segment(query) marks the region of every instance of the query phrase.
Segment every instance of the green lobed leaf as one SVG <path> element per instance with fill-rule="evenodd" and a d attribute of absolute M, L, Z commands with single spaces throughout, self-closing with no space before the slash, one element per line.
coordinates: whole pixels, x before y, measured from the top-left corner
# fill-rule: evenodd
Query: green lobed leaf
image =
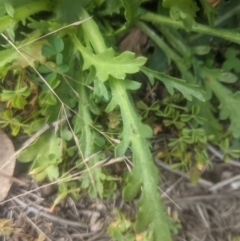
<path fill-rule="evenodd" d="M 154 71 L 145 67 L 142 67 L 141 70 L 143 73 L 147 75 L 150 79 L 155 78 L 163 82 L 165 85 L 169 93 L 172 95 L 174 94 L 174 88 L 180 91 L 186 99 L 191 100 L 192 100 L 192 97 L 194 97 L 202 101 L 205 101 L 205 96 L 204 92 L 200 87 L 196 85 L 190 84 L 181 79 L 179 79 L 169 76 L 164 73 Z"/>
<path fill-rule="evenodd" d="M 82 8 L 90 4 L 93 1 L 87 0 L 80 0 L 82 1 L 71 0 L 65 1 L 67 0 L 58 0 L 56 5 L 54 9 L 53 10 L 56 15 L 58 21 L 62 23 L 69 23 L 69 24 L 79 20 L 79 16 L 81 16 L 81 12 Z"/>
<path fill-rule="evenodd" d="M 56 50 L 53 48 L 51 47 L 53 46 L 47 45 L 43 45 L 42 50 L 42 54 L 46 57 L 50 57 L 57 54 Z"/>
<path fill-rule="evenodd" d="M 216 80 L 215 76 L 211 75 L 211 72 L 207 72 L 208 79 L 207 84 L 212 90 L 217 97 L 220 103 L 221 103 L 219 107 L 220 111 L 220 119 L 224 120 L 228 118 L 230 119 L 231 123 L 229 129 L 232 133 L 235 138 L 239 138 L 240 136 L 240 113 L 239 109 L 240 103 L 240 92 L 238 91 L 234 93 Z"/>
<path fill-rule="evenodd" d="M 91 155 L 99 150 L 99 146 L 97 146 L 102 143 L 100 139 L 97 133 L 96 134 L 92 128 L 93 119 L 92 121 L 90 108 L 88 104 L 90 99 L 90 96 L 87 88 L 83 85 L 79 85 L 78 90 L 81 97 L 81 100 L 78 105 L 78 113 L 81 118 L 77 117 L 74 124 L 74 131 L 79 137 L 79 145 L 81 149 L 81 154 L 83 157 L 83 159 L 87 158 Z M 88 171 L 83 174 L 82 177 L 83 182 L 82 183 L 83 187 L 88 189 L 88 192 L 91 198 L 96 198 L 98 195 L 103 198 L 104 187 L 103 189 L 102 172 L 102 168 L 95 168 L 90 171 L 88 169 L 95 165 L 102 157 L 102 159 L 106 158 L 102 155 L 97 155 L 89 161 L 85 165 Z M 104 84 L 95 78 L 96 86 L 98 82 L 102 84 L 99 88 L 103 88 Z M 78 79 L 84 80 L 83 76 Z M 98 145 L 95 144 L 98 142 Z M 102 144 L 104 145 L 104 141 Z"/>
<path fill-rule="evenodd" d="M 47 131 L 43 134 L 33 143 L 27 147 L 20 153 L 18 157 L 19 161 L 24 162 L 29 162 L 34 160 L 34 159 L 38 157 L 47 156 L 51 154 L 53 154 L 58 158 L 62 157 L 61 156 L 61 139 L 55 136 L 55 135 L 54 131 L 50 130 L 48 131 Z"/>
<path fill-rule="evenodd" d="M 121 0 L 123 5 L 125 9 L 125 17 L 128 23 L 128 24 L 132 24 L 139 18 L 139 14 L 138 10 L 140 6 L 142 1 L 140 0 L 130 0 L 132 1 L 126 0 Z"/>
<path fill-rule="evenodd" d="M 160 240 L 169 241 L 171 240 L 168 228 L 167 215 L 160 200 L 160 196 L 157 189 L 159 178 L 158 171 L 152 159 L 152 156 L 150 152 L 149 145 L 145 138 L 151 137 L 152 133 L 151 128 L 141 122 L 141 119 L 136 112 L 125 90 L 125 88 L 121 81 L 110 77 L 110 85 L 113 95 L 113 101 L 114 105 L 118 104 L 121 110 L 123 125 L 123 131 L 120 137 L 122 139 L 121 143 L 116 147 L 118 154 L 123 154 L 126 150 L 128 146 L 131 146 L 133 157 L 133 169 L 132 174 L 128 174 L 123 192 L 124 199 L 128 201 L 136 197 L 141 187 L 142 193 L 141 199 L 138 204 L 139 208 L 135 225 L 135 230 L 138 232 L 142 232 L 148 226 L 153 233 L 154 240 Z"/>
<path fill-rule="evenodd" d="M 185 28 L 185 30 L 190 31 L 192 28 L 192 26 L 196 25 L 194 19 L 196 15 L 196 12 L 199 10 L 197 5 L 195 1 L 193 0 L 177 0 L 179 1 L 171 0 L 163 0 L 162 5 L 167 8 L 170 8 L 170 14 L 171 18 L 178 21 L 178 20 L 182 20 L 182 22 Z"/>
<path fill-rule="evenodd" d="M 121 0 L 105 0 L 104 3 L 104 9 L 100 11 L 99 10 L 99 15 L 103 16 L 110 15 L 114 14 L 115 13 L 119 14 L 120 10 L 120 9 L 122 6 Z"/>
<path fill-rule="evenodd" d="M 147 58 L 141 57 L 136 57 L 134 53 L 130 52 L 124 52 L 121 54 L 116 56 L 116 52 L 111 48 L 108 49 L 102 53 L 97 55 L 93 54 L 91 51 L 84 47 L 82 45 L 79 41 L 75 35 L 72 38 L 76 46 L 83 56 L 84 60 L 84 64 L 83 68 L 84 70 L 88 69 L 92 66 L 94 66 L 96 70 L 96 76 L 102 81 L 106 81 L 110 75 L 118 79 L 124 79 L 126 76 L 126 74 L 131 74 L 135 73 L 139 71 L 141 66 L 145 64 Z"/>
<path fill-rule="evenodd" d="M 219 79 L 219 81 L 226 83 L 235 83 L 238 79 L 238 78 L 235 74 L 228 72 L 224 72 L 222 73 L 221 73 L 218 79 Z"/>
<path fill-rule="evenodd" d="M 233 69 L 236 73 L 239 73 L 240 72 L 239 68 L 240 62 L 240 60 L 238 56 L 239 55 L 239 51 L 235 49 L 231 48 L 229 48 L 225 53 L 224 55 L 226 59 L 223 64 L 222 67 L 224 70 L 228 71 Z"/>
<path fill-rule="evenodd" d="M 163 0 L 162 5 L 167 8 L 173 8 L 181 14 L 181 12 L 193 18 L 195 17 L 196 13 L 199 9 L 195 1 L 193 0 L 177 0 L 179 1 L 173 0 Z M 184 18 L 183 14 L 181 17 Z M 177 20 L 179 19 L 174 19 Z"/>

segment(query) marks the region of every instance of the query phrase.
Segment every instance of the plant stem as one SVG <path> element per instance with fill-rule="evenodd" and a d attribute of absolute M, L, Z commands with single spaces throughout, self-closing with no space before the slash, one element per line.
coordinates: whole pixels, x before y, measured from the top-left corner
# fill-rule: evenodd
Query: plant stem
<path fill-rule="evenodd" d="M 214 21 L 214 26 L 216 26 L 220 25 L 227 20 L 236 14 L 238 14 L 240 10 L 240 5 L 239 3 L 236 7 L 231 9 L 231 11 L 228 11 L 222 15 L 218 17 L 216 21 Z M 193 42 L 199 39 L 199 38 L 203 35 L 199 33 L 199 34 L 194 35 L 189 37 L 189 42 Z"/>
<path fill-rule="evenodd" d="M 195 32 L 206 34 L 213 36 L 222 38 L 226 40 L 240 44 L 240 35 L 239 31 L 233 30 L 220 29 L 207 26 L 201 24 L 197 24 L 192 26 L 192 31 Z M 185 29 L 183 22 L 174 20 L 168 17 L 153 13 L 144 11 L 144 14 L 142 14 L 141 19 L 142 20 L 156 24 L 164 24 L 172 27 L 177 28 Z"/>
<path fill-rule="evenodd" d="M 145 24 L 142 22 L 137 22 L 136 26 L 149 37 L 166 55 L 167 56 L 172 59 L 180 71 L 183 79 L 192 84 L 196 84 L 196 80 L 194 76 L 189 70 L 186 66 L 185 63 L 184 59 L 179 56 L 173 49 L 169 47 L 169 45 L 165 43 L 165 41 L 157 35 L 155 31 L 154 31 Z M 217 136 L 219 128 L 220 128 L 219 124 L 213 115 L 211 111 L 211 107 L 209 102 L 203 102 L 196 99 L 195 99 L 191 102 L 189 102 L 189 107 L 194 104 L 199 106 L 200 108 L 199 116 L 203 118 L 208 120 L 208 122 L 204 122 L 203 126 L 207 132 L 208 134 L 212 134 L 216 136 Z M 187 45 L 186 48 L 187 50 Z M 210 130 L 215 130 L 213 131 Z"/>
<path fill-rule="evenodd" d="M 194 77 L 185 66 L 184 61 L 175 51 L 166 44 L 164 40 L 157 35 L 155 31 L 154 31 L 145 24 L 142 22 L 137 22 L 137 27 L 145 33 L 149 38 L 153 40 L 153 41 L 159 48 L 163 50 L 166 55 L 167 56 L 173 60 L 181 72 L 184 78 L 189 82 L 195 84 L 195 79 Z"/>
<path fill-rule="evenodd" d="M 152 133 L 151 128 L 145 125 L 141 122 L 141 118 L 135 110 L 134 105 L 130 99 L 123 80 L 116 79 L 110 76 L 109 77 L 109 82 L 112 94 L 112 103 L 115 103 L 114 108 L 119 105 L 121 112 L 123 124 L 122 141 L 125 144 L 123 152 L 131 145 L 133 156 L 133 172 L 126 181 L 124 196 L 126 200 L 129 200 L 135 198 L 141 187 L 142 193 L 139 203 L 139 210 L 136 218 L 135 229 L 137 232 L 141 232 L 146 229 L 147 225 L 153 232 L 153 240 L 159 240 L 170 241 L 171 239 L 168 224 L 168 218 L 166 214 L 165 209 L 160 199 L 160 195 L 157 187 L 159 180 L 158 170 L 154 164 L 146 137 Z M 81 25 L 84 32 L 85 40 L 89 41 L 91 44 L 95 53 L 102 53 L 107 49 L 102 35 L 97 25 L 93 19 L 90 19 Z M 83 11 L 83 17 L 88 19 L 88 14 Z M 72 39 L 75 44 L 79 41 L 73 37 Z M 78 48 L 82 53 L 81 44 L 78 44 Z M 120 151 L 120 155 L 125 154 Z M 149 208 L 149 203 L 152 206 Z"/>
<path fill-rule="evenodd" d="M 88 38 L 92 45 L 94 50 L 98 54 L 106 50 L 106 46 L 103 38 L 102 37 L 100 39 L 99 35 L 101 36 L 101 34 L 97 25 L 93 18 L 90 18 L 90 19 L 86 21 L 81 25 L 84 31 L 84 35 Z M 83 19 L 86 19 L 90 17 L 86 11 L 84 10 L 82 10 L 82 15 Z"/>

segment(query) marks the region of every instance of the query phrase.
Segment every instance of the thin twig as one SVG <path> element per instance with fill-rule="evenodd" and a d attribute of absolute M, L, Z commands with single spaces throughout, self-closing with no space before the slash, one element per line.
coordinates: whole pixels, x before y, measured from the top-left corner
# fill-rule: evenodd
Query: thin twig
<path fill-rule="evenodd" d="M 232 198 L 234 197 L 238 197 L 240 195 L 240 191 L 232 191 L 234 192 L 229 192 L 226 194 L 227 193 L 221 194 L 211 194 L 195 196 L 191 196 L 179 198 L 173 198 L 174 202 L 178 203 L 180 206 L 180 203 L 189 203 L 198 202 L 207 201 L 215 199 L 219 199 L 219 200 Z M 165 204 L 173 203 L 171 201 L 166 199 L 167 200 L 163 200 Z"/>
<path fill-rule="evenodd" d="M 196 206 L 196 207 L 200 217 L 201 217 L 201 218 L 206 229 L 209 229 L 210 227 L 210 226 L 202 210 L 202 209 L 198 203 Z"/>
<path fill-rule="evenodd" d="M 25 217 L 32 227 L 35 229 L 39 236 L 40 236 L 40 234 L 44 235 L 44 238 L 48 240 L 49 241 L 53 241 L 37 226 L 25 213 Z"/>
<path fill-rule="evenodd" d="M 224 155 L 218 150 L 212 146 L 213 145 L 208 144 L 208 150 L 222 161 L 223 161 L 223 157 Z M 229 158 L 229 162 L 228 163 L 234 166 L 240 167 L 240 162 L 237 160 L 235 160 L 231 158 Z"/>
<path fill-rule="evenodd" d="M 22 201 L 18 198 L 14 198 L 13 201 L 17 205 L 22 208 L 24 212 L 29 213 L 33 213 L 49 220 L 52 222 L 67 226 L 78 227 L 86 229 L 89 227 L 87 225 L 82 223 L 78 221 L 72 221 L 55 216 L 54 215 L 43 212 L 42 212 L 36 208 L 30 206 Z"/>
<path fill-rule="evenodd" d="M 220 189 L 234 182 L 235 182 L 235 181 L 240 179 L 240 175 L 236 175 L 236 176 L 230 178 L 226 180 L 219 182 L 218 183 L 214 185 L 209 188 L 209 191 L 214 192 L 215 192 Z"/>
<path fill-rule="evenodd" d="M 155 157 L 155 162 L 160 166 L 167 170 L 179 175 L 189 180 L 190 179 L 188 175 L 187 174 L 182 172 L 178 170 L 174 170 L 168 165 L 163 163 L 160 159 L 156 158 Z M 198 184 L 202 185 L 203 186 L 208 188 L 214 185 L 213 184 L 213 183 L 209 181 L 205 180 L 201 178 L 198 180 Z"/>
<path fill-rule="evenodd" d="M 10 175 L 6 174 L 2 172 L 0 172 L 0 176 L 1 176 L 8 179 L 13 182 L 17 183 L 22 186 L 28 186 L 28 184 L 20 179 L 14 177 Z"/>

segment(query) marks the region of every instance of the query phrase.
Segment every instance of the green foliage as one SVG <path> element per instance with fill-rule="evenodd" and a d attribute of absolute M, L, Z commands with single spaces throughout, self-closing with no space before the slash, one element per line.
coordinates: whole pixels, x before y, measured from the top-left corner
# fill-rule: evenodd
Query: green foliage
<path fill-rule="evenodd" d="M 152 106 L 147 106 L 143 101 L 139 101 L 137 104 L 137 107 L 143 110 L 141 114 L 141 117 L 142 115 L 143 119 L 149 117 L 149 112 L 153 111 L 154 112 L 158 111 L 160 107 L 158 103 L 156 102 L 151 105 Z"/>
<path fill-rule="evenodd" d="M 23 127 L 23 124 L 21 122 L 21 118 L 19 117 L 13 117 L 13 112 L 11 110 L 7 110 L 5 111 L 0 113 L 0 125 L 2 128 L 7 126 L 9 125 L 10 127 L 11 133 L 14 137 L 15 136 L 19 133 L 21 127 Z"/>
<path fill-rule="evenodd" d="M 158 156 L 166 161 L 172 165 L 172 168 L 186 170 L 197 169 L 210 164 L 206 145 L 207 141 L 211 141 L 213 137 L 208 135 L 204 129 L 200 127 L 206 120 L 198 116 L 200 110 L 199 106 L 192 106 L 191 112 L 186 109 L 183 109 L 179 106 L 168 101 L 166 106 L 164 110 L 160 110 L 156 112 L 156 115 L 164 118 L 163 122 L 165 126 L 170 128 L 174 128 L 178 134 L 175 138 L 170 138 L 168 144 L 169 150 L 165 153 L 159 153 Z M 192 181 L 197 182 L 200 173 L 196 173 L 191 177 Z"/>
<path fill-rule="evenodd" d="M 2 101 L 6 101 L 8 102 L 7 104 L 9 107 L 13 107 L 19 109 L 23 108 L 27 103 L 26 98 L 27 97 L 30 95 L 30 89 L 26 86 L 19 89 L 17 89 L 13 91 L 7 90 L 3 90 L 1 96 L 0 96 Z"/>
<path fill-rule="evenodd" d="M 205 99 L 204 96 L 204 92 L 197 86 L 192 85 L 183 80 L 175 78 L 174 78 L 163 73 L 158 72 L 148 69 L 145 67 L 144 66 L 141 70 L 148 76 L 149 80 L 153 85 L 154 81 L 154 77 L 155 78 L 163 82 L 169 93 L 172 95 L 174 94 L 174 88 L 178 90 L 183 94 L 186 99 L 191 100 L 192 100 L 192 96 L 193 96 L 202 101 L 206 100 Z"/>
<path fill-rule="evenodd" d="M 82 191 L 86 190 L 91 198 L 112 198 L 119 183 L 123 184 L 123 197 L 127 202 L 139 196 L 138 211 L 134 222 L 130 222 L 119 212 L 115 211 L 115 222 L 111 223 L 108 230 L 115 240 L 171 240 L 170 232 L 177 233 L 179 228 L 178 221 L 173 228 L 162 203 L 158 188 L 160 177 L 158 170 L 153 161 L 149 139 L 153 136 L 152 126 L 157 123 L 171 137 L 166 140 L 167 151 L 156 154 L 175 168 L 188 171 L 193 182 L 197 182 L 203 167 L 210 164 L 206 143 L 211 142 L 219 147 L 224 153 L 224 161 L 228 161 L 230 157 L 238 158 L 240 154 L 235 145 L 240 135 L 239 112 L 240 96 L 237 87 L 239 83 L 239 52 L 236 46 L 227 46 L 223 41 L 224 50 L 217 41 L 214 48 L 205 40 L 191 41 L 197 38 L 191 31 L 214 36 L 239 44 L 240 40 L 238 32 L 234 30 L 212 28 L 216 11 L 204 0 L 199 4 L 194 0 L 164 0 L 159 2 L 159 7 L 148 11 L 143 0 L 126 1 L 122 0 L 67 1 L 60 0 L 52 1 L 38 0 L 33 2 L 29 0 L 20 1 L 8 0 L 0 8 L 0 29 L 14 44 L 15 48 L 9 43 L 1 42 L 0 59 L 1 92 L 0 97 L 0 126 L 9 130 L 15 136 L 22 132 L 29 134 L 39 131 L 40 135 L 19 154 L 19 161 L 31 163 L 30 173 L 39 181 L 46 179 L 59 182 L 59 194 L 52 206 L 52 211 L 68 194 L 79 200 Z M 151 39 L 154 50 L 144 57 L 128 51 L 117 52 L 116 36 L 129 31 L 134 24 Z M 127 153 L 132 153 L 132 170 L 123 177 L 113 174 L 103 167 L 107 162 L 110 154 L 117 158 Z M 133 36 L 129 41 L 137 50 L 145 47 Z M 215 50 L 225 58 L 216 63 Z M 151 22 L 154 26 L 154 30 L 139 21 L 140 20 Z M 67 125 L 58 119 L 65 114 Z M 203 23 L 208 21 L 211 26 L 198 24 L 198 19 Z M 152 90 L 146 94 L 146 85 Z M 53 123 L 54 128 L 46 125 L 46 123 Z M 178 27 L 188 31 L 178 31 Z M 143 91 L 147 98 L 142 98 Z M 88 19 L 82 23 L 78 21 Z"/>
<path fill-rule="evenodd" d="M 135 58 L 135 54 L 130 52 L 125 52 L 117 56 L 114 50 L 110 48 L 111 49 L 106 49 L 103 53 L 96 55 L 91 52 L 86 48 L 84 48 L 77 38 L 74 35 L 73 38 L 74 42 L 81 53 L 84 59 L 84 63 L 83 70 L 89 69 L 91 65 L 94 66 L 96 70 L 96 77 L 102 81 L 106 81 L 109 77 L 111 75 L 116 78 L 120 79 L 124 79 L 126 76 L 126 74 L 132 74 L 139 71 L 140 66 L 142 66 L 146 61 L 146 59 L 142 57 Z"/>
<path fill-rule="evenodd" d="M 65 145 L 64 140 L 56 136 L 53 131 L 47 131 L 38 138 L 34 143 L 30 145 L 20 153 L 19 157 L 18 157 L 21 162 L 33 162 L 33 164 L 30 171 L 38 181 L 44 180 L 47 176 L 51 181 L 56 180 L 59 176 L 59 170 L 58 165 L 62 160 L 63 150 Z M 38 152 L 35 151 L 38 150 Z"/>
<path fill-rule="evenodd" d="M 115 13 L 119 14 L 120 10 L 120 9 L 122 6 L 121 0 L 111 1 L 113 0 L 106 0 L 105 2 L 104 0 L 103 6 L 103 10 L 100 11 L 100 15 L 105 16 L 110 15 L 110 16 L 114 14 Z"/>
<path fill-rule="evenodd" d="M 139 11 L 138 13 L 139 5 L 140 7 L 142 1 L 140 0 L 134 0 L 130 2 L 126 0 L 121 0 L 123 5 L 125 9 L 125 17 L 128 23 L 128 25 L 130 25 L 134 23 L 139 17 Z"/>
<path fill-rule="evenodd" d="M 108 228 L 108 233 L 115 239 L 113 240 L 120 241 L 124 240 L 128 241 L 132 241 L 136 240 L 147 241 L 152 239 L 152 236 L 150 232 L 145 232 L 133 235 L 133 225 L 119 210 L 115 209 L 113 212 L 114 216 L 114 222 L 111 223 Z"/>
<path fill-rule="evenodd" d="M 207 15 L 208 21 L 210 26 L 213 26 L 214 24 L 214 15 L 215 15 L 217 11 L 213 8 L 209 2 L 204 0 L 200 0 L 200 2 L 204 10 L 206 15 Z"/>
<path fill-rule="evenodd" d="M 196 13 L 199 9 L 197 6 L 196 2 L 193 0 L 181 0 L 177 1 L 171 0 L 163 0 L 163 6 L 167 8 L 170 8 L 170 16 L 175 20 L 182 20 L 186 29 L 191 30 L 191 27 L 194 23 L 194 19 L 196 15 Z"/>
<path fill-rule="evenodd" d="M 205 70 L 205 77 L 208 81 L 206 82 L 209 87 L 214 93 L 218 99 L 220 103 L 219 110 L 220 108 L 220 119 L 225 120 L 229 118 L 231 122 L 229 129 L 232 133 L 235 138 L 236 138 L 240 137 L 240 125 L 239 121 L 240 115 L 239 109 L 240 99 L 240 92 L 238 91 L 234 93 L 229 89 L 225 87 L 225 86 L 218 82 L 218 80 L 221 76 L 219 71 L 211 71 Z M 230 81 L 228 80 L 224 82 L 230 83 L 236 81 Z"/>
<path fill-rule="evenodd" d="M 66 176 L 64 177 L 65 181 L 61 183 L 59 183 L 59 193 L 57 197 L 54 201 L 52 205 L 50 210 L 53 211 L 56 206 L 69 195 L 71 195 L 77 200 L 81 199 L 79 193 L 81 189 L 79 186 L 77 186 L 76 182 L 71 182 L 71 176 L 66 177 Z"/>
<path fill-rule="evenodd" d="M 240 157 L 240 150 L 237 150 L 231 147 L 230 148 L 230 143 L 228 138 L 227 138 L 223 140 L 222 140 L 219 146 L 220 146 L 220 147 L 224 154 L 224 157 L 223 158 L 225 162 L 228 162 L 229 158 L 229 157 L 238 158 Z"/>

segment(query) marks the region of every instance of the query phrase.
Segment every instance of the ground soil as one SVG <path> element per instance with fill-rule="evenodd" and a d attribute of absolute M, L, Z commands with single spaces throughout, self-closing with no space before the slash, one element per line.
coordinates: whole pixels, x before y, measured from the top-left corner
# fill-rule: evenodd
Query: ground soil
<path fill-rule="evenodd" d="M 41 241 L 45 235 L 45 240 L 57 240 L 62 241 L 73 240 L 96 241 L 112 241 L 105 229 L 114 218 L 113 213 L 114 207 L 122 210 L 128 218 L 133 218 L 136 212 L 136 204 L 137 200 L 127 203 L 122 200 L 120 187 L 116 192 L 114 199 L 104 200 L 95 199 L 91 200 L 83 192 L 80 201 L 76 201 L 70 196 L 63 201 L 51 212 L 49 211 L 56 196 L 56 188 L 48 188 L 38 189 L 39 185 L 27 175 L 18 172 L 17 177 L 22 182 L 14 182 L 5 203 L 0 204 L 0 220 L 8 219 L 13 221 L 10 237 L 1 237 L 0 240 L 24 240 Z M 173 240 L 180 241 L 229 241 L 238 240 L 237 237 L 240 233 L 240 168 L 235 160 L 230 164 L 226 164 L 214 155 L 212 155 L 213 165 L 202 172 L 201 178 L 197 184 L 192 184 L 188 179 L 189 175 L 179 171 L 174 171 L 160 160 L 156 158 L 155 160 L 162 177 L 162 181 L 160 186 L 162 198 L 172 222 L 175 224 L 173 230 Z"/>

